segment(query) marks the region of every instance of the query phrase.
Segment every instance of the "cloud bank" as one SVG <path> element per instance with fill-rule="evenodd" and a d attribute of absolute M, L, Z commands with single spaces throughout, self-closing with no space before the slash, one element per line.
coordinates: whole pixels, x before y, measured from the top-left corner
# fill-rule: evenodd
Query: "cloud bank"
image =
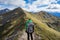
<path fill-rule="evenodd" d="M 56 12 L 60 12 L 60 2 L 59 4 L 60 0 L 32 0 L 34 1 L 30 0 L 26 1 L 28 0 L 0 0 L 0 9 L 7 8 L 5 7 L 12 9 L 13 9 L 17 7 L 21 7 L 23 9 L 27 11 L 33 12 L 46 11 Z M 3 5 L 4 5 L 4 6 L 3 7 Z"/>

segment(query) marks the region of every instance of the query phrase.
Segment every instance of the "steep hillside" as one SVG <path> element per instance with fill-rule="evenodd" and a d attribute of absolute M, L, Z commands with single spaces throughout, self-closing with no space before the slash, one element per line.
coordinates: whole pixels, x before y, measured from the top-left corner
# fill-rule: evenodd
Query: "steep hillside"
<path fill-rule="evenodd" d="M 20 29 L 23 29 L 22 26 L 24 24 L 24 16 L 25 16 L 25 14 L 24 11 L 21 8 L 17 8 L 13 10 L 0 15 L 0 40 L 4 40 L 4 38 L 7 38 L 13 34 L 16 35 L 16 34 L 13 33 L 16 32 L 16 29 L 18 31 L 17 28 L 19 28 L 20 27 Z M 23 22 L 23 23 L 22 22 Z M 21 27 L 20 26 L 21 26 Z"/>
<path fill-rule="evenodd" d="M 58 31 L 60 31 L 60 23 L 59 18 L 56 17 L 46 12 L 42 11 L 34 14 L 33 14 L 35 17 L 44 23 L 46 23 L 49 27 L 54 29 Z"/>
<path fill-rule="evenodd" d="M 60 32 L 57 31 L 51 28 L 45 23 L 41 20 L 43 19 L 38 19 L 38 16 L 35 15 L 27 12 L 25 12 L 27 17 L 28 18 L 32 19 L 35 24 L 36 24 L 35 29 L 35 33 L 39 36 L 37 37 L 41 37 L 41 39 L 36 38 L 38 39 L 36 40 L 60 40 Z"/>

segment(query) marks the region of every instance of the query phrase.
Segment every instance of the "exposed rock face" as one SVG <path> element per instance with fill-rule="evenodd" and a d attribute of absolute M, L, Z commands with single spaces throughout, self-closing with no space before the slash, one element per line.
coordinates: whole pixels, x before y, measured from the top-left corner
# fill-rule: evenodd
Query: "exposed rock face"
<path fill-rule="evenodd" d="M 25 14 L 24 12 L 21 8 L 17 8 L 13 10 L 0 15 L 0 37 L 8 36 L 8 35 L 12 34 L 14 30 L 17 30 L 15 29 L 19 27 L 18 26 L 23 25 L 22 21 L 23 22 L 24 22 L 24 18 Z M 1 40 L 2 40 L 2 39 L 1 38 Z M 17 26 L 17 27 L 16 27 L 16 26 Z"/>

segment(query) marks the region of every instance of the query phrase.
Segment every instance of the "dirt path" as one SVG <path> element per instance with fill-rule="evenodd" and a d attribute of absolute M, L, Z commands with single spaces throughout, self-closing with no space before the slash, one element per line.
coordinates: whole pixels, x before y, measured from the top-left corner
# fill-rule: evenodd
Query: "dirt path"
<path fill-rule="evenodd" d="M 27 40 L 27 35 L 25 31 L 24 30 L 22 36 L 19 35 L 19 36 L 18 40 Z M 35 39 L 34 34 L 33 32 L 33 39 Z"/>

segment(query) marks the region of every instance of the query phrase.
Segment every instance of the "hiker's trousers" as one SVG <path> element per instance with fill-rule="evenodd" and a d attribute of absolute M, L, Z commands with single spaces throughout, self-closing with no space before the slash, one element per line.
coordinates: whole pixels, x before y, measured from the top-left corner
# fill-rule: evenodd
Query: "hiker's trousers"
<path fill-rule="evenodd" d="M 27 33 L 27 40 L 30 40 L 31 37 L 31 40 L 33 40 L 33 36 L 32 33 Z"/>

